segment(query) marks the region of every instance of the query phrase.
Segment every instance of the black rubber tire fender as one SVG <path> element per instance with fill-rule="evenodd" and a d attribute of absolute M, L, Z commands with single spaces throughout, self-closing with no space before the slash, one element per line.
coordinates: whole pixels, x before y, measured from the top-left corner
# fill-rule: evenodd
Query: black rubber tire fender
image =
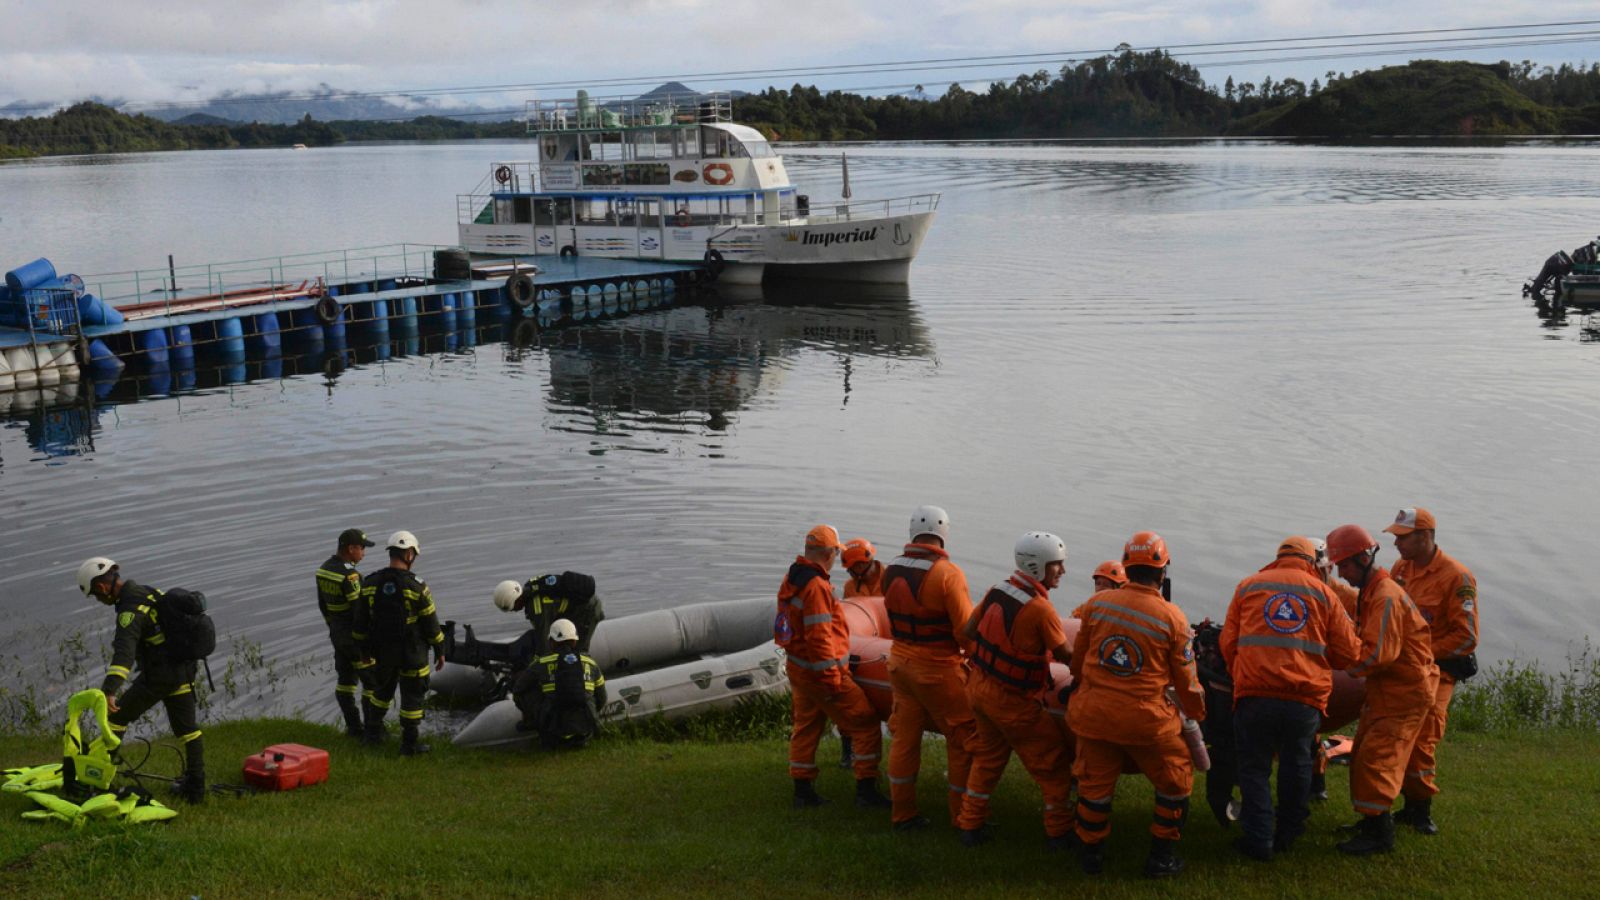
<path fill-rule="evenodd" d="M 521 272 L 517 272 L 508 277 L 504 287 L 508 300 L 518 309 L 525 310 L 533 305 L 536 295 L 535 283 L 531 275 Z"/>
<path fill-rule="evenodd" d="M 569 244 L 563 246 L 559 252 L 560 257 L 578 257 L 578 252 L 574 245 Z"/>
<path fill-rule="evenodd" d="M 339 321 L 341 309 L 336 299 L 332 296 L 322 295 L 314 304 L 312 308 L 313 314 L 320 323 L 325 326 L 332 325 Z"/>

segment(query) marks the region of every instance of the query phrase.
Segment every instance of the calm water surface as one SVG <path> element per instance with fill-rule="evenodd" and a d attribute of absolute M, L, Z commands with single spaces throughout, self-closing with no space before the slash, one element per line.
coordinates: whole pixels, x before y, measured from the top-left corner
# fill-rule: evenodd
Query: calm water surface
<path fill-rule="evenodd" d="M 1025 529 L 1056 530 L 1069 544 L 1068 581 L 1053 599 L 1067 609 L 1089 593 L 1091 569 L 1138 529 L 1160 530 L 1174 552 L 1175 597 L 1192 619 L 1222 617 L 1233 583 L 1266 562 L 1281 537 L 1357 521 L 1376 531 L 1402 506 L 1428 505 L 1440 519 L 1439 543 L 1477 572 L 1485 656 L 1561 660 L 1596 629 L 1590 542 L 1596 522 L 1591 460 L 1600 430 L 1600 345 L 1579 321 L 1545 324 L 1517 290 L 1553 250 L 1575 246 L 1600 230 L 1600 157 L 1591 146 L 1358 148 L 1207 144 L 1184 146 L 1025 145 L 850 148 L 856 197 L 943 191 L 943 207 L 907 290 L 868 290 L 815 285 L 712 300 L 549 332 L 525 347 L 487 332 L 449 341 L 437 335 L 327 376 L 319 358 L 252 362 L 246 382 L 225 386 L 202 370 L 192 391 L 126 376 L 105 401 L 47 413 L 17 404 L 0 424 L 0 607 L 11 631 L 0 662 L 49 696 L 99 681 L 111 616 L 76 593 L 72 571 L 84 556 L 109 554 L 139 581 L 205 590 L 224 633 L 258 643 L 273 672 L 236 664 L 252 684 L 213 702 L 230 712 L 331 712 L 331 673 L 310 577 L 342 527 L 416 531 L 441 612 L 491 635 L 519 630 L 488 599 L 496 581 L 569 567 L 596 574 L 612 616 L 702 600 L 771 595 L 807 526 L 820 520 L 894 548 L 916 504 L 943 504 L 954 517 L 953 554 L 978 590 L 1008 570 L 1012 540 Z M 471 189 L 493 160 L 528 155 L 521 146 L 474 144 L 166 154 L 50 160 L 0 166 L 0 243 L 7 268 L 43 254 L 65 271 L 96 272 L 250 257 L 400 241 L 453 242 L 456 191 Z M 838 193 L 835 149 L 791 148 L 791 173 L 820 201 Z M 85 651 L 59 649 L 77 631 Z"/>

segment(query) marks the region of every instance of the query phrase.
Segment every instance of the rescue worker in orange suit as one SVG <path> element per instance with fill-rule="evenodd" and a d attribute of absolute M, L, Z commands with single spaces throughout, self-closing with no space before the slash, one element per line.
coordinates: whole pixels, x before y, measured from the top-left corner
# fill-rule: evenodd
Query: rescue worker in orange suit
<path fill-rule="evenodd" d="M 786 650 L 786 665 L 791 687 L 793 721 L 788 764 L 794 787 L 795 808 L 817 807 L 828 801 L 815 792 L 817 746 L 830 718 L 853 743 L 857 806 L 883 809 L 891 804 L 876 789 L 882 740 L 877 715 L 865 694 L 848 673 L 849 630 L 828 578 L 842 546 L 834 527 L 818 524 L 807 533 L 803 554 L 795 559 L 778 590 L 778 615 L 775 620 L 775 641 Z"/>
<path fill-rule="evenodd" d="M 1342 579 L 1358 589 L 1355 622 L 1360 644 L 1360 658 L 1348 673 L 1366 679 L 1366 693 L 1353 746 L 1350 776 L 1352 805 L 1363 818 L 1354 826 L 1355 836 L 1337 845 L 1340 851 L 1357 856 L 1393 850 L 1394 824 L 1390 808 L 1401 789 L 1407 762 L 1438 690 L 1438 669 L 1433 661 L 1429 628 L 1412 600 L 1386 569 L 1376 564 L 1377 542 L 1360 525 L 1343 525 L 1327 535 L 1328 554 Z"/>
<path fill-rule="evenodd" d="M 1044 694 L 1051 686 L 1049 664 L 1052 657 L 1064 663 L 1069 660 L 1062 622 L 1047 594 L 1063 577 L 1066 551 L 1061 538 L 1045 532 L 1027 532 L 1014 544 L 1015 573 L 992 587 L 961 630 L 972 646 L 972 673 L 966 687 L 977 729 L 971 747 L 972 761 L 958 823 L 962 845 L 975 846 L 990 839 L 986 827 L 991 796 L 1013 751 L 1043 792 L 1046 847 L 1050 850 L 1068 849 L 1072 841 L 1071 756 L 1059 722 L 1045 709 Z"/>
<path fill-rule="evenodd" d="M 1429 624 L 1432 651 L 1440 672 L 1438 688 L 1408 762 L 1402 790 L 1407 802 L 1394 819 L 1428 836 L 1439 833 L 1431 815 L 1432 797 L 1440 791 L 1435 781 L 1436 749 L 1445 732 L 1449 706 L 1457 681 L 1469 678 L 1477 671 L 1475 652 L 1478 640 L 1477 585 L 1472 573 L 1435 544 L 1435 518 L 1427 509 L 1403 509 L 1385 531 L 1395 535 L 1395 546 L 1400 558 L 1391 573 L 1412 598 L 1424 620 Z"/>
<path fill-rule="evenodd" d="M 1228 608 L 1219 644 L 1233 684 L 1233 718 L 1237 775 L 1242 801 L 1239 820 L 1244 834 L 1234 842 L 1237 850 L 1254 859 L 1270 862 L 1274 853 L 1287 851 L 1306 828 L 1314 762 L 1313 746 L 1332 688 L 1332 670 L 1355 664 L 1359 645 L 1351 621 L 1316 569 L 1317 547 L 1305 537 L 1293 536 L 1281 542 L 1274 561 L 1238 584 Z M 1270 781 L 1274 754 L 1278 760 L 1276 823 Z"/>
<path fill-rule="evenodd" d="M 1347 615 L 1353 620 L 1358 592 L 1338 578 L 1334 573 L 1332 563 L 1328 560 L 1326 539 L 1322 538 L 1310 538 L 1316 549 L 1316 566 L 1319 576 L 1332 592 Z M 1326 772 L 1329 761 L 1328 751 L 1319 740 L 1313 738 L 1314 767 L 1311 790 L 1311 800 L 1320 802 L 1328 799 L 1326 787 Z"/>
<path fill-rule="evenodd" d="M 976 728 L 966 689 L 963 648 L 957 633 L 971 616 L 972 606 L 966 577 L 944 550 L 949 533 L 949 517 L 942 508 L 922 505 L 912 514 L 909 527 L 910 544 L 885 568 L 882 583 L 892 640 L 888 668 L 894 702 L 890 718 L 889 774 L 893 825 L 898 832 L 925 828 L 930 821 L 917 810 L 916 784 L 922 757 L 923 730 L 932 729 L 944 734 L 947 758 L 948 808 L 952 825 L 959 819 L 971 761 L 969 750 Z"/>
<path fill-rule="evenodd" d="M 1096 875 L 1103 869 L 1103 845 L 1109 835 L 1112 800 L 1124 763 L 1132 761 L 1155 788 L 1155 805 L 1151 848 L 1144 867 L 1146 876 L 1161 877 L 1180 873 L 1184 866 L 1175 849 L 1188 813 L 1194 766 L 1183 736 L 1179 712 L 1196 721 L 1205 719 L 1204 694 L 1196 675 L 1190 629 L 1185 614 L 1162 595 L 1170 557 L 1164 539 L 1152 532 L 1138 532 L 1126 543 L 1122 560 L 1130 583 L 1123 588 L 1094 595 L 1087 604 L 1072 652 L 1071 667 L 1076 688 L 1069 702 L 1068 719 L 1078 741 L 1074 773 L 1078 781 L 1077 833 L 1082 869 Z"/>
<path fill-rule="evenodd" d="M 846 599 L 858 596 L 882 596 L 882 581 L 885 568 L 883 563 L 876 559 L 874 544 L 864 538 L 855 538 L 845 543 L 841 556 L 843 565 L 849 576 L 845 585 L 843 595 Z"/>
<path fill-rule="evenodd" d="M 1093 582 L 1095 592 L 1120 588 L 1126 585 L 1127 581 L 1126 573 L 1122 564 L 1115 560 L 1108 560 L 1098 565 L 1093 574 Z"/>

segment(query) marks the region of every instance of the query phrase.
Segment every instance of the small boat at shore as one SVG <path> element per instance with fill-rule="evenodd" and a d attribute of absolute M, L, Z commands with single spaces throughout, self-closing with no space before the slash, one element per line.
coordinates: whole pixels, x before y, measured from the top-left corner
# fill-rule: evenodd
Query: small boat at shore
<path fill-rule="evenodd" d="M 759 130 L 731 122 L 732 99 L 726 93 L 653 94 L 640 98 L 595 99 L 580 90 L 574 99 L 530 100 L 527 113 L 528 133 L 535 139 L 536 160 L 493 162 L 474 192 L 458 196 L 458 231 L 461 245 L 474 254 L 503 257 L 551 255 L 702 262 L 728 282 L 754 284 L 769 276 L 902 284 L 936 214 L 938 193 L 862 202 L 851 199 L 846 161 L 841 157 L 843 184 L 841 203 L 818 203 L 791 184 L 783 159 Z"/>

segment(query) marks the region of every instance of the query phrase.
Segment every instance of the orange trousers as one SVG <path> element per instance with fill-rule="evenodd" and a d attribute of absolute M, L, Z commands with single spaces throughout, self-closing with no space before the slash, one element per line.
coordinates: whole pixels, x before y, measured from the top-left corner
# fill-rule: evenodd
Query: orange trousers
<path fill-rule="evenodd" d="M 1446 730 L 1449 706 L 1453 696 L 1455 684 L 1441 676 L 1432 707 L 1427 712 L 1406 766 L 1402 791 L 1408 799 L 1426 799 L 1438 793 L 1439 789 L 1436 783 L 1436 750 Z"/>
<path fill-rule="evenodd" d="M 947 755 L 948 805 L 951 823 L 957 823 L 965 794 L 971 760 L 969 747 L 977 730 L 967 693 L 965 673 L 958 663 L 939 664 L 891 658 L 888 669 L 894 698 L 889 727 L 891 739 L 888 770 L 892 803 L 892 820 L 897 823 L 917 817 L 916 780 L 920 769 L 922 736 L 925 730 L 935 730 L 944 735 Z"/>
<path fill-rule="evenodd" d="M 1180 733 L 1169 738 L 1147 745 L 1125 745 L 1078 736 L 1074 772 L 1078 781 L 1077 836 L 1084 844 L 1098 844 L 1107 839 L 1110 832 L 1110 814 L 1117 783 L 1126 763 L 1131 761 L 1152 784 L 1155 792 L 1154 819 L 1149 831 L 1155 838 L 1178 841 L 1186 818 L 1193 781 L 1193 764 L 1189 750 Z"/>
<path fill-rule="evenodd" d="M 1389 810 L 1402 789 L 1407 764 L 1425 720 L 1433 707 L 1425 703 L 1411 708 L 1373 710 L 1370 703 L 1362 711 L 1354 740 L 1350 769 L 1350 788 L 1353 807 L 1363 816 L 1380 815 Z"/>
<path fill-rule="evenodd" d="M 968 680 L 967 691 L 975 723 L 975 734 L 969 749 L 972 760 L 957 826 L 964 830 L 977 830 L 987 821 L 991 796 L 1013 752 L 1040 787 L 1044 798 L 1044 824 L 1047 837 L 1059 837 L 1071 830 L 1073 821 L 1071 797 L 1072 764 L 1060 722 L 1051 716 L 1037 697 L 1027 697 L 1000 685 L 976 671 Z"/>
<path fill-rule="evenodd" d="M 797 669 L 791 664 L 788 668 L 792 700 L 792 727 L 789 756 L 790 777 L 797 780 L 816 780 L 818 773 L 815 757 L 818 745 L 830 718 L 852 742 L 853 767 L 857 780 L 878 777 L 882 738 L 878 717 L 870 702 L 860 687 L 848 675 L 838 682 L 821 681 L 811 672 Z"/>

